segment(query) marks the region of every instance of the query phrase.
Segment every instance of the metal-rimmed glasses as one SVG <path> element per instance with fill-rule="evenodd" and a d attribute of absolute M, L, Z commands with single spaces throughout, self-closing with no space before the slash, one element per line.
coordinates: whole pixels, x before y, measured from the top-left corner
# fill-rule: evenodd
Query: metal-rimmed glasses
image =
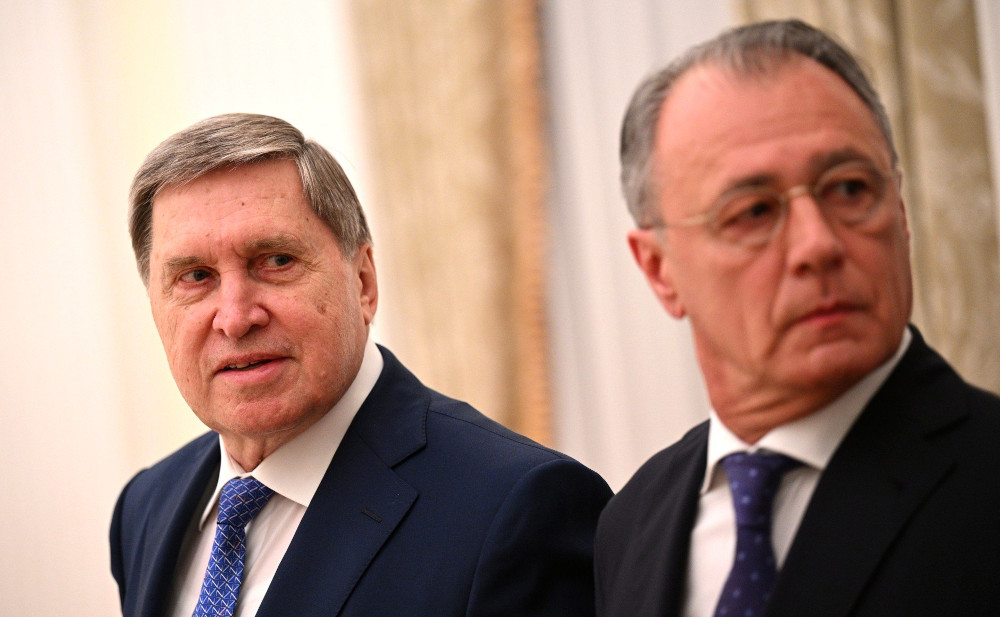
<path fill-rule="evenodd" d="M 705 213 L 674 221 L 662 221 L 642 226 L 646 229 L 706 226 L 713 235 L 727 243 L 751 248 L 765 245 L 778 235 L 788 217 L 791 202 L 801 196 L 810 194 L 828 221 L 852 227 L 872 219 L 884 203 L 889 181 L 899 181 L 899 171 L 895 170 L 890 174 L 885 174 L 868 162 L 859 159 L 835 165 L 824 172 L 810 185 L 797 185 L 781 193 L 766 185 L 742 186 L 723 193 Z"/>

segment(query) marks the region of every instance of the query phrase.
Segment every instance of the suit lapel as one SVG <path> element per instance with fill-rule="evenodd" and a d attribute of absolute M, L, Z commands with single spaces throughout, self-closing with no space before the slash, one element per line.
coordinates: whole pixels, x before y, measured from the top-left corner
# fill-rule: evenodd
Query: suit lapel
<path fill-rule="evenodd" d="M 663 605 L 667 615 L 679 615 L 686 585 L 690 548 L 691 534 L 697 514 L 700 490 L 704 477 L 707 458 L 707 429 L 704 438 L 688 445 L 690 452 L 684 454 L 684 464 L 678 471 L 677 498 L 680 502 L 665 519 L 665 553 L 664 570 L 660 577 L 660 586 L 663 590 Z"/>
<path fill-rule="evenodd" d="M 291 615 L 337 615 L 383 545 L 407 514 L 418 496 L 418 492 L 398 476 L 391 468 L 426 446 L 426 416 L 430 398 L 426 389 L 386 350 L 382 349 L 385 363 L 382 374 L 349 428 L 308 508 L 278 569 L 258 612 L 259 617 Z M 302 590 L 316 590 L 306 595 Z"/>
<path fill-rule="evenodd" d="M 218 472 L 219 462 L 218 435 L 210 433 L 200 439 L 197 445 L 202 449 L 194 457 L 192 465 L 179 473 L 168 491 L 162 493 L 159 507 L 150 509 L 146 526 L 145 549 L 151 556 L 139 582 L 138 598 L 134 614 L 143 617 L 153 617 L 161 615 L 167 606 L 182 543 L 189 527 L 196 524 L 196 512 L 203 506 L 208 488 L 214 488 L 214 478 Z"/>
<path fill-rule="evenodd" d="M 814 617 L 839 617 L 848 615 L 892 543 L 921 504 L 947 474 L 954 461 L 939 452 L 934 438 L 963 418 L 948 382 L 955 374 L 915 333 L 910 349 L 859 418 L 833 456 L 816 489 L 785 562 L 766 615 L 771 616 L 808 614 Z"/>
<path fill-rule="evenodd" d="M 630 604 L 635 603 L 632 609 L 614 614 L 660 615 L 664 616 L 679 615 L 686 584 L 691 532 L 697 515 L 699 495 L 706 465 L 708 424 L 704 423 L 691 431 L 672 448 L 658 475 L 658 481 L 648 487 L 642 499 L 645 503 L 638 511 L 651 513 L 648 517 L 637 520 L 634 535 L 637 540 L 628 550 L 634 554 L 627 559 L 633 567 L 620 575 L 629 579 L 625 584 L 632 589 L 630 599 L 618 598 Z"/>
<path fill-rule="evenodd" d="M 417 492 L 398 478 L 359 438 L 344 441 L 311 503 L 277 571 L 258 613 L 259 617 L 291 615 L 337 615 L 370 563 L 417 498 Z"/>

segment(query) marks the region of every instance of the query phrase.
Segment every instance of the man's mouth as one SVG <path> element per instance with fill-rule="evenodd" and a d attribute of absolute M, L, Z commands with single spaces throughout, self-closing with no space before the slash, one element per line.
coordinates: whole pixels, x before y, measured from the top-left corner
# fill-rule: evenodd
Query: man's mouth
<path fill-rule="evenodd" d="M 233 364 L 225 366 L 222 370 L 225 371 L 243 371 L 248 370 L 261 365 L 271 362 L 271 360 L 259 360 L 261 361 L 256 361 L 244 363 Z"/>
<path fill-rule="evenodd" d="M 847 302 L 832 302 L 817 307 L 799 317 L 796 322 L 800 323 L 829 320 L 845 316 L 861 309 L 859 305 Z"/>

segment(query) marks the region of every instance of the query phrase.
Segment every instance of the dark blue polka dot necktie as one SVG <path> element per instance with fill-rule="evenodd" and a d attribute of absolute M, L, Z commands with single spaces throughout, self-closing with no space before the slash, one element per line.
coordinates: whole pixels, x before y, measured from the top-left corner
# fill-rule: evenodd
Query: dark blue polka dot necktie
<path fill-rule="evenodd" d="M 715 617 L 758 617 L 762 615 L 776 578 L 776 565 L 771 536 L 773 500 L 784 473 L 799 465 L 798 461 L 782 455 L 736 453 L 723 458 L 721 462 L 729 481 L 736 516 L 737 536 L 734 562 L 721 593 L 715 612 Z"/>
<path fill-rule="evenodd" d="M 245 528 L 248 522 L 255 517 L 273 495 L 273 491 L 252 477 L 233 479 L 226 483 L 220 494 L 218 524 L 212 550 L 198 602 L 192 617 L 232 617 L 235 608 L 243 575 L 246 544 Z"/>

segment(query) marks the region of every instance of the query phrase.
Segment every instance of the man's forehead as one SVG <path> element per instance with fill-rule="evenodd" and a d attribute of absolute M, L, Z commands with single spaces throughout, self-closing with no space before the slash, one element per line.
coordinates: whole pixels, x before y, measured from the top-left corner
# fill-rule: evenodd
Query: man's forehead
<path fill-rule="evenodd" d="M 863 104 L 860 98 L 843 78 L 829 68 L 810 58 L 795 53 L 778 57 L 752 68 L 733 65 L 713 60 L 707 60 L 694 65 L 677 78 L 662 102 L 657 125 L 662 125 L 665 118 L 682 114 L 696 116 L 708 114 L 718 114 L 723 118 L 728 111 L 736 110 L 710 105 L 719 98 L 728 98 L 740 93 L 749 98 L 766 99 L 774 96 L 776 90 L 783 87 L 788 80 L 803 74 L 811 74 L 852 94 Z"/>
<path fill-rule="evenodd" d="M 287 160 L 275 160 L 215 169 L 188 180 L 166 184 L 159 189 L 152 199 L 152 219 L 160 219 L 177 209 L 198 211 L 224 207 L 231 202 L 261 206 L 272 200 L 276 209 L 287 203 L 300 202 L 308 208 L 308 200 L 305 195 L 295 162 Z"/>
<path fill-rule="evenodd" d="M 165 183 L 157 189 L 152 200 L 154 210 L 158 200 L 166 196 L 201 191 L 208 191 L 212 188 L 232 184 L 246 184 L 248 180 L 259 179 L 265 187 L 280 187 L 293 190 L 300 194 L 305 195 L 298 167 L 292 159 L 275 158 L 255 161 L 233 165 L 214 167 L 199 173 L 194 173 L 179 180 Z"/>
<path fill-rule="evenodd" d="M 695 66 L 679 78 L 663 103 L 656 127 L 655 150 L 658 156 L 666 154 L 674 164 L 696 160 L 700 156 L 712 158 L 733 148 L 755 143 L 793 139 L 822 127 L 840 130 L 847 136 L 889 151 L 874 114 L 848 83 L 830 69 L 811 59 L 792 55 L 759 73 L 750 73 L 709 62 Z"/>

